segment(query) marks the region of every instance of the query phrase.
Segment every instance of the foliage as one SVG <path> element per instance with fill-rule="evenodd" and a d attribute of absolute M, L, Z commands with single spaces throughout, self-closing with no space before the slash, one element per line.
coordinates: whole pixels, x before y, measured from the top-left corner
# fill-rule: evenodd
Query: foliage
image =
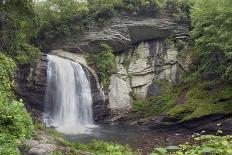
<path fill-rule="evenodd" d="M 51 128 L 49 128 L 45 127 L 42 123 L 36 122 L 34 124 L 34 129 L 36 130 L 43 131 L 48 134 L 56 137 L 61 137 L 61 139 L 64 135 L 61 133 Z M 34 135 L 35 137 L 38 135 Z"/>
<path fill-rule="evenodd" d="M 115 14 L 115 12 L 114 7 L 112 2 L 107 0 L 88 0 L 88 6 L 90 10 L 90 16 L 94 19 L 99 23 L 100 23 L 104 24 L 105 22 L 110 20 Z"/>
<path fill-rule="evenodd" d="M 32 63 L 31 64 L 36 62 L 41 55 L 40 54 L 40 50 L 37 48 L 26 43 L 23 43 L 19 46 L 21 47 L 20 49 L 16 51 L 16 54 L 15 59 L 18 64 L 28 64 Z"/>
<path fill-rule="evenodd" d="M 29 56 L 32 55 L 37 55 L 35 54 L 30 54 L 29 55 L 30 51 L 24 51 L 24 46 L 29 43 L 31 38 L 36 35 L 37 25 L 38 20 L 37 19 L 32 6 L 32 0 L 5 0 L 0 2 L 1 15 L 0 22 L 0 37 L 0 42 L 1 42 L 0 46 L 0 50 L 3 51 L 9 55 L 14 58 L 17 57 L 21 57 L 22 53 L 26 59 L 30 60 Z M 33 59 L 31 59 L 32 61 L 26 63 L 33 63 Z M 20 53 L 15 52 L 20 50 Z M 35 49 L 34 46 L 33 49 Z M 22 63 L 24 62 L 19 62 Z"/>
<path fill-rule="evenodd" d="M 221 136 L 207 135 L 204 135 L 195 137 L 194 136 L 194 140 L 197 141 L 193 144 L 188 143 L 180 145 L 177 147 L 173 146 L 170 150 L 170 147 L 164 148 L 159 148 L 155 149 L 153 153 L 149 154 L 152 155 L 188 155 L 205 154 L 222 155 L 227 155 L 232 154 L 232 136 L 225 136 L 219 137 Z"/>
<path fill-rule="evenodd" d="M 32 121 L 29 115 L 25 110 L 22 101 L 16 101 L 13 94 L 12 89 L 14 85 L 11 79 L 13 71 L 15 70 L 15 64 L 13 60 L 5 56 L 0 52 L 0 82 L 1 80 L 0 87 L 0 110 L 1 108 L 0 115 L 0 154 L 5 155 L 11 154 L 14 155 L 19 153 L 17 152 L 16 151 L 16 142 L 15 144 L 16 139 L 20 139 L 29 138 L 32 134 L 33 124 L 32 126 Z"/>
<path fill-rule="evenodd" d="M 184 20 L 189 19 L 189 12 L 191 5 L 192 7 L 192 2 L 189 0 L 159 0 L 160 8 L 161 6 L 162 10 L 167 10 L 172 13 L 175 18 L 179 20 Z"/>
<path fill-rule="evenodd" d="M 231 18 L 232 12 L 231 8 L 232 6 L 232 1 L 224 0 L 216 0 L 212 1 L 202 0 L 197 0 L 195 4 L 191 10 L 191 19 L 193 28 L 191 32 L 191 36 L 194 40 L 194 49 L 198 52 L 201 61 L 199 65 L 199 69 L 200 73 L 204 76 L 213 74 L 225 79 L 232 80 L 232 71 L 231 67 L 232 65 L 231 61 L 232 57 L 232 42 L 231 38 L 232 32 L 232 22 Z"/>
<path fill-rule="evenodd" d="M 129 155 L 133 155 L 134 154 L 130 148 L 126 145 L 122 145 L 115 143 L 110 142 L 106 142 L 94 140 L 90 143 L 86 145 L 82 144 L 77 144 L 74 146 L 78 149 L 79 149 L 92 152 L 97 155 L 106 154 L 125 155 L 125 154 Z"/>
<path fill-rule="evenodd" d="M 39 45 L 37 46 L 41 46 L 44 49 L 46 49 L 48 45 L 58 39 L 76 34 L 78 35 L 80 33 L 85 29 L 89 14 L 89 9 L 85 3 L 82 3 L 75 0 L 47 0 L 45 1 L 41 1 L 35 4 L 35 9 L 37 14 L 38 14 L 40 21 L 40 27 L 38 31 L 39 31 L 36 39 Z"/>
<path fill-rule="evenodd" d="M 145 16 L 152 17 L 166 9 L 175 8 L 175 11 L 171 10 L 181 18 L 185 18 L 186 13 L 189 9 L 189 4 L 187 0 L 178 0 L 178 2 L 171 0 L 115 0 L 111 1 L 107 0 L 87 0 L 87 2 L 80 1 L 74 0 L 46 0 L 37 2 L 34 6 L 40 20 L 40 26 L 39 30 L 38 35 L 35 40 L 37 41 L 38 46 L 46 50 L 49 50 L 49 46 L 52 42 L 57 41 L 61 41 L 65 37 L 72 37 L 78 40 L 79 36 L 84 32 L 82 31 L 90 29 L 92 24 L 98 24 L 103 25 L 110 24 L 112 18 L 119 14 L 132 14 Z M 172 3 L 172 8 L 170 5 L 171 1 Z"/>
<path fill-rule="evenodd" d="M 94 65 L 99 76 L 100 81 L 102 85 L 105 89 L 108 89 L 110 83 L 110 79 L 111 75 L 115 72 L 116 66 L 116 59 L 115 55 L 114 55 L 111 47 L 106 44 L 101 44 L 101 46 L 103 49 L 103 51 L 96 54 L 90 54 L 88 58 L 88 63 L 90 64 L 94 64 Z"/>

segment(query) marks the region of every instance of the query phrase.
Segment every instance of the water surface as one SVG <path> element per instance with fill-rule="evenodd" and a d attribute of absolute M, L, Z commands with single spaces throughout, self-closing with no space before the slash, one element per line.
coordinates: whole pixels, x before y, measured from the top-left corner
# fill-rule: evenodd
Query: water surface
<path fill-rule="evenodd" d="M 91 129 L 91 132 L 87 134 L 75 134 L 65 135 L 66 139 L 70 141 L 75 142 L 88 143 L 95 139 L 100 140 L 102 140 L 110 142 L 116 142 L 122 144 L 128 144 L 134 150 L 140 150 L 144 153 L 142 154 L 147 154 L 148 152 L 152 152 L 153 148 L 161 146 L 164 146 L 177 145 L 191 140 L 191 134 L 186 132 L 180 131 L 182 132 L 164 131 L 159 131 L 149 130 L 145 128 L 135 127 L 136 126 L 118 125 L 100 125 L 98 126 L 100 127 Z"/>

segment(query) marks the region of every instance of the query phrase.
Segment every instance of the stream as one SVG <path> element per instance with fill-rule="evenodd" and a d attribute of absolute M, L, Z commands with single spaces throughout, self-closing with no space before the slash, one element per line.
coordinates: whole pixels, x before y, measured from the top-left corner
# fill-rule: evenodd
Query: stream
<path fill-rule="evenodd" d="M 188 141 L 191 141 L 191 133 L 182 131 L 180 132 L 169 131 L 165 130 L 164 132 L 146 129 L 147 128 L 141 128 L 132 126 L 122 125 L 100 125 L 96 128 L 92 128 L 91 131 L 86 134 L 66 134 L 65 137 L 68 141 L 75 142 L 88 143 L 95 139 L 98 140 L 103 140 L 109 142 L 116 142 L 120 144 L 126 144 L 130 146 L 134 151 L 139 150 L 145 155 L 152 152 L 153 149 L 162 146 L 162 147 L 176 145 L 184 143 Z"/>

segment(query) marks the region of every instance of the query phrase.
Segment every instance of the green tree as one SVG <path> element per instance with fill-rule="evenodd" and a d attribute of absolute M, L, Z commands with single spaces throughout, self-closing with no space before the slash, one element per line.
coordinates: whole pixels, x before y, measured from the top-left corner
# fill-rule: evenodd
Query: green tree
<path fill-rule="evenodd" d="M 23 44 L 28 44 L 28 46 L 31 46 L 31 49 L 35 47 L 29 45 L 30 41 L 31 38 L 36 35 L 37 19 L 32 6 L 32 0 L 5 0 L 0 2 L 0 8 L 1 12 L 0 13 L 0 50 L 5 52 L 9 55 L 10 55 L 14 58 L 20 55 L 20 57 L 28 57 L 28 53 L 31 51 L 26 51 L 22 48 Z M 38 55 L 38 53 L 34 53 L 34 55 Z M 33 59 L 30 61 L 32 62 L 35 60 Z M 31 63 L 29 62 L 24 62 L 27 63 Z M 17 51 L 22 51 L 20 52 Z"/>
<path fill-rule="evenodd" d="M 82 32 L 85 28 L 87 24 L 89 14 L 89 10 L 86 4 L 86 3 L 75 1 L 77 0 L 45 0 L 47 1 L 43 1 L 36 3 L 35 4 L 35 9 L 37 14 L 38 14 L 40 21 L 40 28 L 36 39 L 37 41 L 37 45 L 42 47 L 42 49 L 49 50 L 49 45 L 56 40 L 61 39 L 64 37 L 77 35 Z"/>
<path fill-rule="evenodd" d="M 200 65 L 199 70 L 203 75 L 207 75 L 212 73 L 222 78 L 232 80 L 232 37 L 231 39 L 232 33 L 232 1 L 228 0 L 215 0 L 211 1 L 203 0 L 197 0 L 191 11 L 191 17 L 193 30 L 191 31 L 191 35 L 194 41 L 194 48 L 198 53 L 200 57 Z"/>
<path fill-rule="evenodd" d="M 14 84 L 12 81 L 12 75 L 16 68 L 16 66 L 14 62 L 11 58 L 9 58 L 4 55 L 0 52 L 0 106 L 0 154 L 3 155 L 14 155 L 19 154 L 16 150 L 17 144 L 16 146 L 16 141 L 17 139 L 21 140 L 26 138 L 30 138 L 32 134 L 33 128 L 32 121 L 29 115 L 25 110 L 24 108 L 24 104 L 20 101 L 15 100 L 15 98 L 13 92 Z"/>

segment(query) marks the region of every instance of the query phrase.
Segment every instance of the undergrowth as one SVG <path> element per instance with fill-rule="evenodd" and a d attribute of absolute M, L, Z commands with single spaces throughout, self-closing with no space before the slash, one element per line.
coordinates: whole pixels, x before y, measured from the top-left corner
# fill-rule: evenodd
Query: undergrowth
<path fill-rule="evenodd" d="M 154 82 L 156 85 L 160 86 L 160 94 L 156 96 L 147 98 L 143 100 L 134 98 L 132 105 L 132 112 L 136 114 L 139 118 L 144 118 L 152 116 L 166 115 L 168 116 L 175 117 L 182 121 L 197 118 L 208 115 L 215 114 L 227 114 L 232 112 L 232 89 L 231 84 L 232 83 L 218 80 L 204 81 L 200 80 L 196 80 L 188 83 L 189 84 L 172 84 L 166 81 Z M 182 90 L 187 88 L 186 96 L 183 97 L 184 103 L 178 103 L 177 99 Z"/>

